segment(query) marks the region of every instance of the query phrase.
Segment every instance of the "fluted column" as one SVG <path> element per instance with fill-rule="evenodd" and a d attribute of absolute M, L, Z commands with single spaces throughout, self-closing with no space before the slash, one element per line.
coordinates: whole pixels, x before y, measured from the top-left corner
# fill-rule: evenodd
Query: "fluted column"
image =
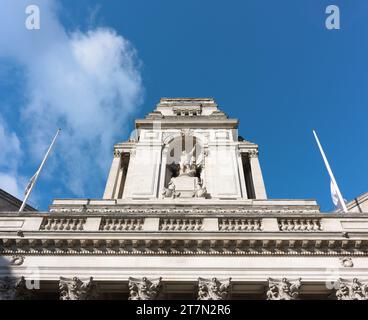
<path fill-rule="evenodd" d="M 299 290 L 301 286 L 301 279 L 290 279 L 290 280 L 285 278 L 281 279 L 276 279 L 268 278 L 267 300 L 297 300 L 299 297 Z"/>
<path fill-rule="evenodd" d="M 97 285 L 94 282 L 92 277 L 83 280 L 76 277 L 68 278 L 60 277 L 59 287 L 60 293 L 60 300 L 92 300 L 97 299 L 98 293 Z"/>
<path fill-rule="evenodd" d="M 211 278 L 213 279 L 198 278 L 198 300 L 227 300 L 230 296 L 230 292 L 231 278 L 223 279 Z"/>
<path fill-rule="evenodd" d="M 160 292 L 161 286 L 161 278 L 151 279 L 147 279 L 146 277 L 140 278 L 135 278 L 129 277 L 129 300 L 156 300 Z"/>
<path fill-rule="evenodd" d="M 337 300 L 368 300 L 368 280 L 364 281 L 360 281 L 356 278 L 352 279 L 354 280 L 349 280 L 340 278 L 338 282 L 338 287 L 335 291 L 335 295 Z"/>

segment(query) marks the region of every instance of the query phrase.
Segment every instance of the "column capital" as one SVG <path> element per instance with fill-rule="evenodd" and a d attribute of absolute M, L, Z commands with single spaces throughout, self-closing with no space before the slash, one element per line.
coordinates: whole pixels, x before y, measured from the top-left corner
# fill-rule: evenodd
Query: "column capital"
<path fill-rule="evenodd" d="M 114 152 L 114 158 L 120 158 L 122 154 L 122 151 L 120 150 L 115 149 Z"/>
<path fill-rule="evenodd" d="M 231 278 L 224 279 L 210 278 L 212 279 L 198 278 L 198 300 L 225 300 L 229 299 L 230 293 Z"/>
<path fill-rule="evenodd" d="M 337 300 L 368 300 L 368 281 L 360 281 L 356 278 L 352 279 L 354 280 L 349 280 L 340 278 L 338 281 L 338 287 L 335 292 L 335 293 Z"/>
<path fill-rule="evenodd" d="M 161 287 L 161 276 L 160 278 L 152 279 L 147 279 L 146 277 L 140 278 L 134 278 L 130 277 L 129 280 L 129 300 L 153 300 L 157 299 L 157 297 L 160 291 Z"/>
<path fill-rule="evenodd" d="M 268 278 L 267 300 L 297 300 L 299 296 L 299 290 L 301 286 L 301 278 L 295 279 L 291 279 L 289 280 L 285 278 L 281 279 L 276 279 Z"/>
<path fill-rule="evenodd" d="M 92 277 L 82 280 L 76 277 L 68 278 L 60 277 L 59 287 L 60 291 L 60 300 L 93 300 L 97 298 L 98 291 L 97 286 L 94 282 Z"/>
<path fill-rule="evenodd" d="M 32 299 L 34 295 L 34 291 L 27 288 L 26 279 L 22 276 L 22 277 L 17 279 L 17 278 L 8 277 L 0 278 L 0 300 L 27 300 Z"/>
<path fill-rule="evenodd" d="M 258 150 L 254 149 L 253 150 L 249 150 L 248 152 L 249 158 L 258 158 L 258 152 L 259 154 Z"/>

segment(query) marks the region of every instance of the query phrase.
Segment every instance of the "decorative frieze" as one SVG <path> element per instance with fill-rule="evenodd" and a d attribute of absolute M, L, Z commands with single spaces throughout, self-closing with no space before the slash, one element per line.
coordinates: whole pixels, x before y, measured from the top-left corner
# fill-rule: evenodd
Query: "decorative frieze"
<path fill-rule="evenodd" d="M 161 220 L 160 218 L 159 230 L 162 231 L 198 231 L 202 230 L 202 227 L 203 219 L 198 219 L 182 218 L 184 219 L 176 218 L 162 218 Z"/>
<path fill-rule="evenodd" d="M 230 292 L 231 278 L 224 279 L 210 278 L 212 279 L 200 278 L 198 280 L 198 300 L 227 300 L 230 296 Z"/>
<path fill-rule="evenodd" d="M 335 292 L 335 295 L 338 300 L 368 300 L 368 280 L 361 281 L 356 278 L 352 279 L 354 280 L 349 280 L 340 278 L 338 282 L 338 287 Z"/>
<path fill-rule="evenodd" d="M 81 213 L 83 212 L 101 214 L 112 213 L 131 214 L 135 215 L 144 214 L 171 214 L 175 215 L 176 214 L 207 215 L 222 214 L 238 216 L 244 214 L 309 214 L 320 213 L 318 209 L 313 206 L 306 206 L 301 209 L 291 208 L 286 208 L 260 207 L 255 205 L 243 208 L 201 208 L 149 208 L 145 207 L 141 208 L 131 208 L 117 207 L 113 206 L 104 208 L 92 207 L 82 208 L 84 207 L 51 207 L 49 212 L 58 213 Z"/>
<path fill-rule="evenodd" d="M 6 278 L 0 278 L 0 300 L 27 300 L 32 299 L 34 295 L 34 291 L 27 288 L 26 281 L 24 277 L 22 277 L 19 279 L 8 277 L 4 277 Z"/>
<path fill-rule="evenodd" d="M 83 280 L 76 277 L 68 278 L 60 277 L 59 287 L 60 293 L 60 300 L 92 300 L 97 299 L 98 295 L 98 291 L 97 286 L 94 282 L 92 277 Z"/>
<path fill-rule="evenodd" d="M 40 230 L 49 231 L 83 231 L 84 229 L 84 225 L 86 222 L 86 218 L 61 218 L 45 217 L 42 222 L 41 227 L 40 225 Z"/>
<path fill-rule="evenodd" d="M 165 239 L 124 239 L 110 238 L 104 239 L 98 238 L 68 239 L 0 238 L 0 254 L 5 255 L 26 255 L 30 254 L 49 255 L 91 255 L 95 254 L 128 255 L 140 255 L 144 254 L 157 255 L 233 255 L 270 255 L 331 256 L 368 256 L 368 252 L 366 249 L 368 245 L 368 240 L 355 239 L 321 240 L 306 239 L 298 240 L 293 239 L 275 240 L 258 238 L 260 239 L 185 239 L 181 236 Z"/>
<path fill-rule="evenodd" d="M 309 231 L 311 232 L 322 231 L 321 225 L 320 223 L 320 219 L 306 218 L 280 218 L 282 219 L 278 219 L 279 230 L 282 231 L 292 232 L 303 231 L 301 232 Z"/>
<path fill-rule="evenodd" d="M 232 231 L 230 232 L 239 231 L 261 231 L 261 219 L 253 218 L 246 219 L 238 218 L 219 218 L 219 231 Z"/>
<path fill-rule="evenodd" d="M 146 277 L 140 278 L 135 278 L 129 277 L 129 300 L 156 300 L 160 292 L 161 286 L 161 277 L 156 279 L 147 279 Z"/>
<path fill-rule="evenodd" d="M 301 286 L 301 279 L 289 280 L 285 278 L 281 279 L 275 279 L 269 278 L 268 281 L 267 300 L 297 300 L 299 297 L 299 290 Z"/>
<path fill-rule="evenodd" d="M 144 218 L 115 218 L 117 219 L 111 218 L 103 218 L 100 225 L 99 230 L 104 231 L 138 231 L 142 230 L 144 221 Z"/>

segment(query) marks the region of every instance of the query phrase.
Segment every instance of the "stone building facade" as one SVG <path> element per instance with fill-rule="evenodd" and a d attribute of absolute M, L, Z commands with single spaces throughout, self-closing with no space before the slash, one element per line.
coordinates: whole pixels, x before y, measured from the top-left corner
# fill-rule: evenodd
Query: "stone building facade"
<path fill-rule="evenodd" d="M 54 199 L 48 212 L 0 213 L 0 298 L 5 299 L 127 299 L 136 300 L 159 299 L 197 299 L 204 300 L 249 299 L 290 300 L 297 299 L 368 299 L 368 214 L 362 211 L 363 205 L 351 204 L 352 212 L 346 213 L 335 212 L 323 213 L 314 199 L 268 199 L 259 160 L 258 145 L 245 140 L 238 135 L 238 120 L 229 118 L 211 98 L 183 99 L 162 98 L 152 113 L 136 121 L 136 129 L 128 141 L 114 145 L 113 158 L 103 197 L 99 199 Z"/>

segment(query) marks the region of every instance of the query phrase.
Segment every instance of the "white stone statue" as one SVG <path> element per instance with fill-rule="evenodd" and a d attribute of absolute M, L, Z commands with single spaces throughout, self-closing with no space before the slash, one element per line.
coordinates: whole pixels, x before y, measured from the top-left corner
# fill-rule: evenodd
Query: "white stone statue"
<path fill-rule="evenodd" d="M 192 150 L 189 153 L 184 150 L 183 150 L 181 155 L 179 164 L 180 166 L 180 175 L 186 174 L 190 176 L 194 176 L 196 167 L 195 166 L 195 162 L 196 160 L 194 155 L 195 147 L 195 145 Z"/>
<path fill-rule="evenodd" d="M 171 178 L 168 184 L 168 187 L 163 190 L 162 194 L 163 198 L 175 198 L 179 196 L 180 194 L 181 193 L 177 193 L 175 189 L 176 188 L 174 183 L 173 178 Z"/>

